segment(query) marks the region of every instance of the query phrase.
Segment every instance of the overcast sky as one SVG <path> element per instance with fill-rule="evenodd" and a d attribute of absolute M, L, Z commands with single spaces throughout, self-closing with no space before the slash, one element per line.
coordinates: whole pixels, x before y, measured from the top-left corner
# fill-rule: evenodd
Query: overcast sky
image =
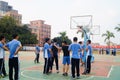
<path fill-rule="evenodd" d="M 9 5 L 12 5 L 14 9 L 16 9 L 18 10 L 21 15 L 22 13 L 23 21 L 21 22 L 25 23 L 29 23 L 29 21 L 34 20 L 36 20 L 41 19 L 47 21 L 44 23 L 49 24 L 52 26 L 52 38 L 59 35 L 57 34 L 62 31 L 67 31 L 67 35 L 71 38 L 72 38 L 75 36 L 80 36 L 80 34 L 76 34 L 76 31 L 74 30 L 70 30 L 70 17 L 73 16 L 90 15 L 94 16 L 93 17 L 93 25 L 100 25 L 101 34 L 105 32 L 107 30 L 109 30 L 115 34 L 116 38 L 112 39 L 111 40 L 116 43 L 119 43 L 120 45 L 120 34 L 115 31 L 114 28 L 118 25 L 116 24 L 120 24 L 120 0 L 3 0 L 9 2 Z M 104 38 L 103 38 L 100 36 L 94 36 L 92 40 L 94 41 L 92 42 L 99 42 L 102 44 L 104 44 Z M 81 38 L 78 39 L 81 40 Z"/>

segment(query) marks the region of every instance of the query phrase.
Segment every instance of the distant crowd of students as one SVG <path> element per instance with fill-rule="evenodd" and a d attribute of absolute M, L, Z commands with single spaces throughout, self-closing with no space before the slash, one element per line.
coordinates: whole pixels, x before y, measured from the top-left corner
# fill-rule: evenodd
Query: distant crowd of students
<path fill-rule="evenodd" d="M 106 52 L 107 55 L 110 54 L 114 56 L 116 56 L 116 51 L 117 53 L 116 48 L 111 49 L 107 48 L 106 49 L 100 48 L 99 50 L 99 54 L 104 54 Z M 105 52 L 104 53 L 104 51 L 105 51 Z"/>

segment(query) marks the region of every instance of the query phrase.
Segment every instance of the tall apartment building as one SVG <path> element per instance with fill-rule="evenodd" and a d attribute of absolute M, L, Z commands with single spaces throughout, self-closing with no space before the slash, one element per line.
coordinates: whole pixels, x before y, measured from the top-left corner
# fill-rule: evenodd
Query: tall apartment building
<path fill-rule="evenodd" d="M 12 10 L 12 6 L 8 5 L 8 2 L 2 1 L 0 1 L 0 13 L 3 14 L 7 12 Z"/>
<path fill-rule="evenodd" d="M 44 39 L 48 37 L 50 38 L 51 36 L 51 25 L 45 24 L 43 23 L 46 21 L 40 20 L 33 20 L 35 21 L 30 21 L 30 27 L 28 28 L 31 28 L 31 32 L 37 35 L 37 39 L 39 42 L 40 43 L 44 43 Z"/>
<path fill-rule="evenodd" d="M 21 25 L 22 23 L 22 15 L 18 13 L 18 11 L 13 9 L 13 7 L 9 5 L 8 6 L 8 2 L 2 1 L 0 1 L 0 17 L 1 15 L 0 19 L 1 18 L 4 16 L 9 16 L 13 17 L 16 21 L 17 25 Z"/>
<path fill-rule="evenodd" d="M 17 25 L 21 25 L 22 23 L 22 15 L 17 12 L 19 11 L 15 10 L 12 10 L 7 12 L 6 11 L 5 16 L 10 16 L 16 20 Z"/>

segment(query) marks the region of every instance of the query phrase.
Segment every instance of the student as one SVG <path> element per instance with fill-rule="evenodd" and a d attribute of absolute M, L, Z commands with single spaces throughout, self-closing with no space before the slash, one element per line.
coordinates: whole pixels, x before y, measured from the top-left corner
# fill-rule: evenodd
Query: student
<path fill-rule="evenodd" d="M 7 43 L 6 46 L 6 48 L 7 46 L 10 52 L 9 59 L 9 80 L 14 80 L 18 80 L 19 78 L 19 62 L 18 53 L 22 46 L 20 41 L 18 41 L 19 37 L 17 34 L 13 34 L 13 40 Z M 14 70 L 14 79 L 13 78 L 13 68 Z"/>
<path fill-rule="evenodd" d="M 59 44 L 57 44 L 57 39 L 53 39 L 52 51 L 53 53 L 52 66 L 54 64 L 54 60 L 55 60 L 56 68 L 57 73 L 59 73 L 59 62 L 58 64 L 59 60 L 58 62 L 59 58 L 58 60 L 59 55 L 59 51 L 60 47 L 59 49 Z"/>
<path fill-rule="evenodd" d="M 35 63 L 39 63 L 39 58 L 40 48 L 40 44 L 38 44 L 35 48 L 35 54 L 36 56 L 34 61 Z"/>
<path fill-rule="evenodd" d="M 68 50 L 71 51 L 72 51 L 71 65 L 71 68 L 72 72 L 71 70 L 72 74 L 72 78 L 70 79 L 74 80 L 75 78 L 75 74 L 77 71 L 77 79 L 81 78 L 80 77 L 80 71 L 79 73 L 80 69 L 80 65 L 79 67 L 80 61 L 80 54 L 81 48 L 80 44 L 78 44 L 77 40 L 78 42 L 78 38 L 76 37 L 73 38 L 73 43 L 70 45 Z M 75 71 L 76 71 L 76 72 L 75 73 Z"/>
<path fill-rule="evenodd" d="M 4 46 L 5 44 L 5 37 L 4 36 L 0 36 L 0 77 L 6 77 L 7 75 L 5 68 L 5 50 L 3 49 L 9 50 Z"/>
<path fill-rule="evenodd" d="M 53 73 L 52 72 L 53 60 L 52 61 L 53 57 L 53 53 L 52 50 L 51 51 L 50 62 L 50 68 L 49 73 Z M 48 45 L 50 45 L 50 50 L 51 48 L 52 49 L 53 41 L 50 41 L 52 42 Z"/>
<path fill-rule="evenodd" d="M 110 49 L 108 48 L 106 48 L 106 54 L 109 55 L 110 53 Z"/>
<path fill-rule="evenodd" d="M 112 55 L 115 56 L 116 56 L 116 49 L 115 47 L 112 51 Z"/>
<path fill-rule="evenodd" d="M 102 56 L 104 53 L 104 49 L 102 47 Z"/>
<path fill-rule="evenodd" d="M 99 48 L 99 53 L 101 56 L 101 48 Z"/>
<path fill-rule="evenodd" d="M 66 41 L 63 41 L 62 44 L 63 56 L 63 76 L 68 76 L 69 67 L 70 61 L 70 55 L 68 50 L 69 46 L 68 46 Z"/>
<path fill-rule="evenodd" d="M 88 40 L 87 43 L 86 52 L 88 53 L 86 55 L 85 68 L 84 72 L 82 73 L 83 75 L 90 74 L 91 70 L 91 64 L 92 52 L 91 40 Z"/>
<path fill-rule="evenodd" d="M 43 49 L 44 61 L 45 61 L 44 64 L 44 69 L 43 74 L 49 74 L 50 69 L 51 67 L 51 63 L 50 65 L 51 61 L 50 63 L 51 53 L 51 49 L 50 42 L 51 44 L 50 38 L 46 38 L 45 41 L 44 48 Z"/>
<path fill-rule="evenodd" d="M 85 65 L 84 64 L 83 60 L 84 56 L 83 55 L 83 51 L 82 51 L 84 48 L 84 46 L 81 40 L 79 43 L 82 49 L 80 52 L 80 58 L 81 66 Z"/>

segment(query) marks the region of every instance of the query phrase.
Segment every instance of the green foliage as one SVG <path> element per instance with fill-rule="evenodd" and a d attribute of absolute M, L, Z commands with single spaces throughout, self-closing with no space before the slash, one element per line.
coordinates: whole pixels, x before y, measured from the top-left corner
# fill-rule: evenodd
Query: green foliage
<path fill-rule="evenodd" d="M 61 35 L 57 37 L 54 38 L 56 38 L 59 45 L 61 46 L 63 41 L 67 41 L 68 44 L 71 44 L 72 42 L 68 37 L 67 35 L 66 37 L 66 32 L 65 31 L 63 32 L 58 33 Z"/>
<path fill-rule="evenodd" d="M 106 42 L 108 40 L 110 46 L 110 38 L 114 37 L 112 38 L 116 37 L 113 35 L 115 34 L 109 31 L 106 31 L 106 33 L 102 34 L 102 38 L 103 37 L 105 36 L 105 40 L 104 41 Z"/>
<path fill-rule="evenodd" d="M 113 35 L 115 34 L 109 31 L 106 31 L 106 33 L 102 34 L 102 38 L 103 37 L 105 36 L 105 38 L 106 36 L 105 41 L 107 40 L 110 40 L 111 37 L 114 37 L 112 38 L 116 37 Z"/>
<path fill-rule="evenodd" d="M 120 32 L 120 24 L 117 26 L 119 27 L 115 27 L 115 30 L 118 32 Z"/>
<path fill-rule="evenodd" d="M 5 36 L 7 41 L 13 40 L 12 39 L 12 35 L 16 33 L 17 34 L 20 36 L 20 40 L 23 45 L 26 44 L 36 44 L 37 42 L 37 40 L 36 35 L 32 34 L 29 30 L 27 26 L 28 25 L 19 26 L 17 25 L 15 20 L 11 17 L 6 16 L 0 19 L 0 35 L 4 35 Z"/>

